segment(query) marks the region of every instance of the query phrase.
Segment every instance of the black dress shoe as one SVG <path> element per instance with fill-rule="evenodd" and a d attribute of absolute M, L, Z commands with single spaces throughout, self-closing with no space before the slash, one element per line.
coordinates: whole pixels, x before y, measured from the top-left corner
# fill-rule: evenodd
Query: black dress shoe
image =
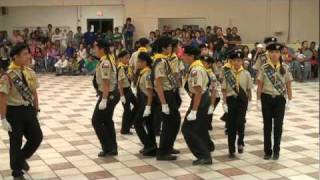
<path fill-rule="evenodd" d="M 244 148 L 243 145 L 238 145 L 238 153 L 241 154 L 244 152 Z"/>
<path fill-rule="evenodd" d="M 264 155 L 264 160 L 270 160 L 271 159 L 271 155 Z"/>
<path fill-rule="evenodd" d="M 17 177 L 14 177 L 13 180 L 27 180 L 23 177 L 25 176 L 21 176 Z"/>
<path fill-rule="evenodd" d="M 157 152 L 157 149 L 152 149 L 154 150 L 145 150 L 145 153 L 144 151 L 143 156 L 155 157 Z"/>
<path fill-rule="evenodd" d="M 180 154 L 180 151 L 176 149 L 172 149 L 170 152 L 170 154 Z"/>
<path fill-rule="evenodd" d="M 133 133 L 131 132 L 119 132 L 123 135 L 133 135 Z"/>
<path fill-rule="evenodd" d="M 22 168 L 24 171 L 29 171 L 30 169 L 30 167 L 26 161 L 25 160 Z"/>
<path fill-rule="evenodd" d="M 160 156 L 157 156 L 157 160 L 162 161 L 173 161 L 177 159 L 177 157 L 170 154 L 166 155 Z"/>
<path fill-rule="evenodd" d="M 139 153 L 142 154 L 146 151 L 145 150 L 144 148 L 140 150 L 139 149 Z"/>
<path fill-rule="evenodd" d="M 231 159 L 235 159 L 236 157 L 234 153 L 229 153 L 228 157 Z"/>
<path fill-rule="evenodd" d="M 210 158 L 206 159 L 199 159 L 192 162 L 194 163 L 192 163 L 194 166 L 199 165 L 208 165 L 212 164 L 212 159 L 208 159 Z"/>
<path fill-rule="evenodd" d="M 210 152 L 214 152 L 215 150 L 215 145 L 214 144 L 210 144 L 209 146 L 209 150 Z"/>
<path fill-rule="evenodd" d="M 273 156 L 273 160 L 278 160 L 280 156 L 279 154 L 274 154 Z"/>
<path fill-rule="evenodd" d="M 119 154 L 118 153 L 117 150 L 113 150 L 108 152 L 102 151 L 98 154 L 98 157 L 115 156 Z"/>

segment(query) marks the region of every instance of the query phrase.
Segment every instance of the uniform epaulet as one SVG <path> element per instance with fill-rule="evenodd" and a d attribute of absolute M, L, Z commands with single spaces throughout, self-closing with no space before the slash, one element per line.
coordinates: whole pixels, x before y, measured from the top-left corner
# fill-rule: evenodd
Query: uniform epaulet
<path fill-rule="evenodd" d="M 285 69 L 289 69 L 289 67 L 286 63 L 282 63 L 282 65 Z"/>
<path fill-rule="evenodd" d="M 261 66 L 261 67 L 265 68 L 269 66 L 269 65 L 270 64 L 266 63 Z"/>

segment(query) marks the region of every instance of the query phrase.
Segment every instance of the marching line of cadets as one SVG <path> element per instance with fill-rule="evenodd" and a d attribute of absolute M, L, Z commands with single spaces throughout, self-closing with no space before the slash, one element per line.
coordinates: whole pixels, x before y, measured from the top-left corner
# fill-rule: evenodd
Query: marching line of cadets
<path fill-rule="evenodd" d="M 120 52 L 116 58 L 112 53 L 114 48 L 112 43 L 100 40 L 95 43 L 96 56 L 100 58 L 93 81 L 93 85 L 97 93 L 98 99 L 92 117 L 92 124 L 101 145 L 101 151 L 97 156 L 102 157 L 119 155 L 113 118 L 114 110 L 120 100 L 123 107 L 121 134 L 132 134 L 131 130 L 133 126 L 143 147 L 139 152 L 145 156 L 150 156 L 162 161 L 169 161 L 176 160 L 180 150 L 174 149 L 174 143 L 181 128 L 184 139 L 191 152 L 196 158 L 192 165 L 201 165 L 212 164 L 211 152 L 216 149 L 208 131 L 212 129 L 213 112 L 221 100 L 224 113 L 223 118 L 227 130 L 229 157 L 235 158 L 236 149 L 239 154 L 244 152 L 245 145 L 244 140 L 245 133 L 246 113 L 251 104 L 253 83 L 250 73 L 242 67 L 244 55 L 241 48 L 236 47 L 229 51 L 227 62 L 223 65 L 222 72 L 216 72 L 214 66 L 215 61 L 212 57 L 202 54 L 200 48 L 186 45 L 181 61 L 174 52 L 178 49 L 179 42 L 163 35 L 150 46 L 148 39 L 142 37 L 139 41 L 142 46 L 130 56 L 128 51 Z M 27 44 L 19 43 L 12 48 L 10 55 L 12 61 L 8 71 L 1 76 L 0 87 L 0 108 L 2 127 L 9 132 L 10 148 L 10 165 L 14 179 L 24 179 L 23 173 L 30 169 L 26 160 L 32 156 L 41 143 L 43 135 L 36 115 L 40 112 L 37 95 L 38 81 L 33 70 L 26 67 L 31 57 Z M 263 118 L 264 146 L 265 159 L 279 159 L 280 153 L 280 146 L 285 109 L 290 108 L 292 97 L 291 83 L 292 77 L 286 65 L 282 63 L 281 54 L 282 44 L 278 43 L 276 38 L 271 37 L 265 39 L 266 53 L 261 54 L 255 66 L 257 73 L 256 79 L 257 87 L 257 110 L 262 111 Z M 182 125 L 179 109 L 182 103 L 181 97 L 186 91 L 191 100 Z M 22 147 L 22 136 L 26 137 L 26 144 Z M 160 141 L 156 142 L 156 135 L 160 135 Z M 272 131 L 274 140 L 272 147 Z"/>

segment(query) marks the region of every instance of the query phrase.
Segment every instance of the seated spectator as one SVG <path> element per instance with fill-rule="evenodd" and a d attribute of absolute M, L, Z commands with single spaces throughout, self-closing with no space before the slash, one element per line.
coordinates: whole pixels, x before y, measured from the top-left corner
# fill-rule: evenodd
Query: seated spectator
<path fill-rule="evenodd" d="M 311 77 L 313 78 L 317 78 L 318 76 L 318 68 L 319 64 L 317 58 L 318 60 L 318 53 L 316 47 L 316 42 L 312 41 L 310 45 L 310 50 L 311 50 L 313 54 L 311 60 Z"/>
<path fill-rule="evenodd" d="M 44 72 L 45 70 L 44 57 L 42 51 L 40 47 L 36 47 L 35 50 L 33 57 L 34 61 L 35 61 L 35 65 L 34 67 L 36 72 Z"/>
<path fill-rule="evenodd" d="M 72 42 L 69 42 L 67 47 L 65 51 L 66 57 L 68 59 L 72 57 L 76 50 L 75 49 L 73 46 Z"/>
<path fill-rule="evenodd" d="M 89 75 L 94 75 L 96 67 L 98 63 L 98 62 L 93 56 L 89 54 L 87 58 L 84 61 L 84 65 L 82 71 L 84 74 Z"/>
<path fill-rule="evenodd" d="M 68 62 L 65 56 L 66 55 L 63 55 L 60 60 L 57 61 L 54 66 L 55 66 L 56 70 L 56 74 L 57 76 L 66 74 L 68 71 Z"/>
<path fill-rule="evenodd" d="M 195 39 L 194 37 L 192 44 L 193 42 L 193 45 L 199 46 L 203 44 L 205 44 L 205 38 L 203 37 L 201 37 L 200 31 L 196 31 L 195 35 Z"/>
<path fill-rule="evenodd" d="M 81 72 L 83 67 L 84 61 L 85 58 L 86 60 L 87 56 L 87 50 L 84 45 L 85 44 L 81 43 L 79 49 L 77 53 L 77 60 L 79 65 L 79 69 L 77 69 Z"/>
<path fill-rule="evenodd" d="M 226 38 L 228 41 L 228 49 L 232 49 L 233 48 L 237 45 L 240 45 L 242 41 L 240 36 L 236 33 L 238 33 L 238 29 L 237 27 L 233 27 L 230 36 L 229 34 Z"/>

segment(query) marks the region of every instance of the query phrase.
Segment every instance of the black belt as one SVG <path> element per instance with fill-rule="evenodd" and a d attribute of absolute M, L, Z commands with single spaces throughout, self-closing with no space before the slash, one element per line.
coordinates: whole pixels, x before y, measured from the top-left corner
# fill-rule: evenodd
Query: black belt
<path fill-rule="evenodd" d="M 283 95 L 272 95 L 264 93 L 261 94 L 272 98 L 276 98 L 283 97 Z"/>

